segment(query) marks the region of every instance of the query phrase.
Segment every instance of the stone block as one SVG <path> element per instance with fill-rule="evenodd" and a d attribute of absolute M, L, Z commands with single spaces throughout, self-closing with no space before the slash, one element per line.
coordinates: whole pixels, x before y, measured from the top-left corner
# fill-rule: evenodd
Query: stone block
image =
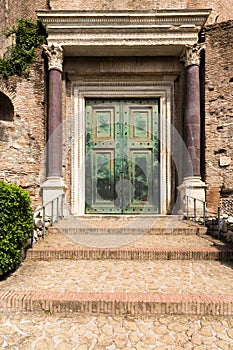
<path fill-rule="evenodd" d="M 224 218 L 224 220 L 222 220 L 220 227 L 221 231 L 225 233 L 228 231 L 228 227 L 227 222 Z"/>
<path fill-rule="evenodd" d="M 227 156 L 220 156 L 219 163 L 220 167 L 225 167 L 230 165 L 231 163 L 231 158 Z"/>

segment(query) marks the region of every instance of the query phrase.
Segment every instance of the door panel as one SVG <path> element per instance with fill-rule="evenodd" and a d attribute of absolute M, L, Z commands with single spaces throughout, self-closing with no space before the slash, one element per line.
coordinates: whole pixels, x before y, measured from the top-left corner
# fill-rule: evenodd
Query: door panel
<path fill-rule="evenodd" d="M 119 124 L 119 105 L 112 104 L 107 101 L 89 100 L 86 103 L 86 185 L 86 212 L 89 213 L 121 213 L 120 207 L 117 203 L 116 198 L 115 183 L 117 168 L 117 162 L 114 160 L 119 157 L 119 146 L 116 142 L 116 134 Z"/>
<path fill-rule="evenodd" d="M 109 213 L 116 214 L 123 213 L 127 214 L 148 213 L 159 213 L 159 192 L 158 188 L 159 170 L 158 113 L 158 100 L 86 100 L 86 213 Z"/>
<path fill-rule="evenodd" d="M 141 141 L 149 141 L 153 140 L 152 127 L 153 116 L 152 112 L 152 108 L 147 108 L 149 109 L 143 108 L 133 108 L 129 106 L 129 110 L 128 112 L 130 116 L 130 140 Z"/>
<path fill-rule="evenodd" d="M 113 126 L 115 121 L 115 117 L 114 112 L 115 112 L 114 108 L 104 108 L 106 109 L 100 108 L 102 109 L 93 108 L 93 118 L 92 120 L 94 124 L 93 136 L 93 140 L 99 141 L 110 140 L 114 140 L 114 130 Z"/>

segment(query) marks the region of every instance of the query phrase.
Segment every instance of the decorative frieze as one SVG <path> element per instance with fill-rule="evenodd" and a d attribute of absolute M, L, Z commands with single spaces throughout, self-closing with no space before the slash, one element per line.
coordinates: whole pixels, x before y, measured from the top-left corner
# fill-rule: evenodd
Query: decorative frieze
<path fill-rule="evenodd" d="M 49 65 L 48 69 L 50 70 L 55 69 L 60 71 L 61 73 L 63 69 L 63 48 L 58 44 L 53 44 L 51 45 L 43 45 L 44 51 L 48 59 L 48 65 Z"/>
<path fill-rule="evenodd" d="M 50 25 L 59 26 L 63 25 L 83 28 L 84 27 L 119 27 L 144 26 L 142 27 L 164 28 L 168 29 L 174 26 L 188 28 L 202 27 L 206 19 L 210 12 L 209 10 L 193 10 L 192 12 L 183 10 L 161 10 L 153 13 L 151 12 L 120 12 L 116 11 L 102 12 L 64 11 L 59 12 L 43 10 L 37 12 L 37 15 L 42 18 L 45 23 Z"/>

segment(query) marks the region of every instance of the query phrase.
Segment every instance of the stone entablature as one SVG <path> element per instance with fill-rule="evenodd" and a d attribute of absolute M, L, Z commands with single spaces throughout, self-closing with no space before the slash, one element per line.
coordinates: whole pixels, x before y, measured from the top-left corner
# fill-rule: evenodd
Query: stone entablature
<path fill-rule="evenodd" d="M 119 50 L 120 54 L 128 55 L 138 53 L 139 49 L 141 55 L 167 56 L 165 55 L 180 56 L 185 45 L 192 45 L 198 41 L 198 34 L 205 23 L 211 11 L 207 10 L 162 10 L 154 12 L 125 12 L 113 11 L 107 12 L 51 11 L 38 11 L 37 14 L 46 26 L 48 36 L 47 40 L 49 45 L 56 43 L 63 46 L 65 56 L 86 55 L 105 55 L 108 48 L 108 55 L 112 53 L 109 47 Z M 95 52 L 87 51 L 91 47 L 95 47 Z M 115 55 L 115 51 L 111 54 Z M 134 50 L 132 53 L 132 46 Z"/>

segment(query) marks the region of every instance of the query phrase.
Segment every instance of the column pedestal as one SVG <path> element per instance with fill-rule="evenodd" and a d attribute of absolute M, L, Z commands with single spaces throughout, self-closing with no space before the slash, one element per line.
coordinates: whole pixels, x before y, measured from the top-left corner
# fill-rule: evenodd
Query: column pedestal
<path fill-rule="evenodd" d="M 41 186 L 43 199 L 43 203 L 45 204 L 51 201 L 55 198 L 64 193 L 67 188 L 63 181 L 64 180 L 60 177 L 49 177 Z"/>
<path fill-rule="evenodd" d="M 195 176 L 191 177 L 190 175 L 190 177 L 186 177 L 184 178 L 182 184 L 177 188 L 180 192 L 180 196 L 181 200 L 179 214 L 182 214 L 186 216 L 188 214 L 191 216 L 195 215 L 194 214 L 194 202 L 193 198 L 197 198 L 196 205 L 196 214 L 202 216 L 203 212 L 203 201 L 205 201 L 205 195 L 206 185 L 201 179 L 201 177 Z M 187 203 L 187 200 L 185 200 L 186 196 L 190 197 Z"/>
<path fill-rule="evenodd" d="M 60 177 L 50 177 L 42 184 L 41 188 L 42 190 L 43 204 L 47 204 L 46 208 L 45 209 L 45 215 L 50 217 L 52 213 L 52 207 L 51 203 L 54 199 L 63 194 L 64 194 L 67 189 L 67 187 L 64 183 L 62 178 Z M 61 214 L 61 206 L 62 200 L 60 196 L 58 203 L 58 209 Z M 56 216 L 57 204 L 56 200 L 55 202 L 54 200 L 54 206 L 53 211 L 55 216 Z M 65 209 L 63 205 L 63 214 L 65 216 L 69 214 L 69 210 Z M 63 199 L 63 204 L 66 202 Z"/>

